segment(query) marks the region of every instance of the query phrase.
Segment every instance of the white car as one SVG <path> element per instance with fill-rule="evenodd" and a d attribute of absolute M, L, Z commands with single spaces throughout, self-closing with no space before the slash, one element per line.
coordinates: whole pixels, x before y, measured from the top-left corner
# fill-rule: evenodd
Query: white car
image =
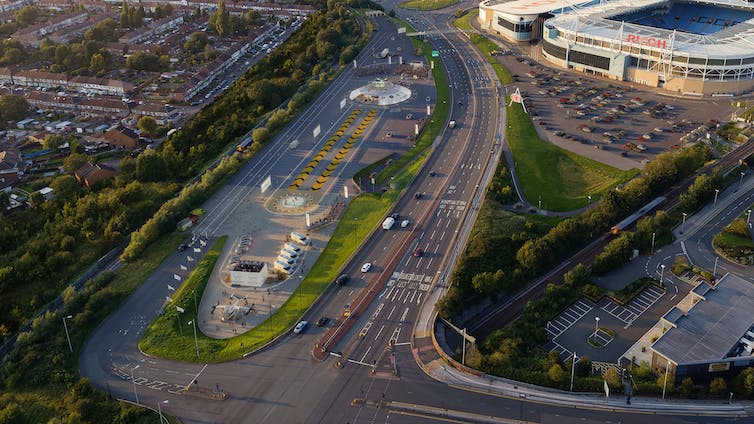
<path fill-rule="evenodd" d="M 403 220 L 400 225 L 401 225 L 402 228 L 406 228 L 410 223 L 411 222 L 407 219 L 405 220 Z"/>
<path fill-rule="evenodd" d="M 300 321 L 296 326 L 293 331 L 295 334 L 299 334 L 300 333 L 305 329 L 308 324 L 308 322 L 306 321 Z"/>
<path fill-rule="evenodd" d="M 364 264 L 363 265 L 361 268 L 361 272 L 365 273 L 369 271 L 371 269 L 372 265 L 372 264 L 368 262 Z"/>

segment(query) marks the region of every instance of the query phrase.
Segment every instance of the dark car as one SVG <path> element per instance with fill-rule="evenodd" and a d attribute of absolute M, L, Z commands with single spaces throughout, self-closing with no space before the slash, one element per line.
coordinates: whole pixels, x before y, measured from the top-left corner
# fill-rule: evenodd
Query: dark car
<path fill-rule="evenodd" d="M 189 246 L 185 243 L 181 243 L 178 248 L 178 251 L 181 252 L 185 251 L 188 247 Z"/>
<path fill-rule="evenodd" d="M 422 193 L 415 193 L 415 199 L 421 199 L 422 195 Z"/>
<path fill-rule="evenodd" d="M 335 281 L 336 285 L 341 286 L 345 284 L 346 284 L 349 279 L 349 277 L 347 274 L 343 274 L 338 277 L 337 277 Z"/>
<path fill-rule="evenodd" d="M 322 327 L 326 325 L 329 321 L 329 318 L 323 316 L 316 322 L 317 327 Z"/>
<path fill-rule="evenodd" d="M 397 213 L 393 213 L 389 216 L 391 217 L 395 220 L 398 220 L 399 218 L 399 214 Z"/>
<path fill-rule="evenodd" d="M 436 172 L 434 171 L 430 171 L 429 174 L 432 178 L 433 177 L 436 175 Z"/>
<path fill-rule="evenodd" d="M 416 257 L 421 257 L 423 253 L 422 249 L 420 248 L 416 248 L 413 253 L 413 256 Z"/>

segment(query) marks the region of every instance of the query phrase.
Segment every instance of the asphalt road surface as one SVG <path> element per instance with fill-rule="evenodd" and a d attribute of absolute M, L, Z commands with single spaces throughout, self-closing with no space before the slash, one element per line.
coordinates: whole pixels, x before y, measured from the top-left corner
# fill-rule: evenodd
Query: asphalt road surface
<path fill-rule="evenodd" d="M 342 369 L 334 367 L 334 356 L 318 363 L 309 354 L 321 331 L 285 336 L 278 344 L 247 358 L 225 364 L 190 364 L 147 357 L 139 352 L 137 345 L 141 332 L 164 302 L 165 282 L 173 271 L 188 262 L 185 254 L 175 254 L 112 315 L 99 327 L 85 347 L 79 362 L 82 375 L 91 379 L 94 385 L 120 398 L 153 408 L 167 399 L 161 410 L 178 416 L 184 422 L 358 423 L 387 422 L 484 422 L 495 416 L 499 422 L 645 422 L 647 417 L 544 405 L 459 389 L 430 379 L 418 368 L 408 346 L 401 344 L 409 339 L 409 328 L 416 315 L 422 292 L 418 278 L 401 278 L 410 275 L 423 275 L 424 284 L 437 284 L 437 271 L 443 269 L 442 262 L 460 246 L 456 231 L 464 232 L 464 215 L 473 213 L 478 184 L 495 163 L 489 161 L 494 141 L 497 102 L 480 58 L 474 58 L 464 36 L 443 34 L 432 40 L 451 76 L 453 117 L 461 123 L 458 129 L 444 133 L 428 165 L 438 173 L 432 178 L 423 173 L 396 208 L 399 214 L 413 218 L 411 228 L 379 232 L 353 262 L 348 272 L 355 276 L 363 261 L 372 260 L 377 267 L 367 277 L 384 272 L 385 292 L 358 323 L 373 323 L 362 338 L 353 335 L 364 327 L 356 325 L 337 348 L 347 349 L 366 363 L 378 356 L 390 338 L 398 341 L 391 359 L 397 375 L 372 374 L 371 368 L 347 362 Z M 347 285 L 334 294 L 313 314 L 339 312 L 352 290 Z M 723 422 L 708 417 L 694 418 L 654 416 L 658 422 Z M 221 390 L 230 395 L 223 401 L 208 399 L 207 393 Z M 411 256 L 416 245 L 427 252 L 419 258 Z M 412 191 L 423 191 L 428 195 L 416 202 Z M 442 17 L 437 21 L 424 21 L 429 27 L 444 25 Z M 339 94 L 328 90 L 322 97 L 339 98 Z M 182 389 L 192 382 L 196 382 L 186 393 Z M 193 247 L 203 248 L 199 239 Z"/>

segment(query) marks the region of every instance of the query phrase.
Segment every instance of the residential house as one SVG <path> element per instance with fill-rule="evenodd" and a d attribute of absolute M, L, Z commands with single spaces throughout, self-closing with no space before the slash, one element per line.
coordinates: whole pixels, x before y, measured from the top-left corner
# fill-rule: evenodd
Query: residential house
<path fill-rule="evenodd" d="M 22 155 L 19 150 L 13 149 L 6 149 L 0 152 L 0 178 L 7 180 L 17 181 L 23 173 L 25 166 Z"/>
<path fill-rule="evenodd" d="M 99 116 L 124 117 L 129 114 L 129 107 L 120 100 L 104 98 L 87 98 L 80 101 L 77 106 L 80 113 L 85 116 Z"/>
<path fill-rule="evenodd" d="M 90 187 L 102 180 L 116 175 L 117 172 L 113 169 L 105 165 L 95 164 L 88 162 L 82 166 L 82 167 L 75 171 L 75 179 L 83 186 Z"/>
<path fill-rule="evenodd" d="M 105 142 L 123 149 L 134 150 L 140 145 L 140 136 L 133 130 L 120 124 L 105 132 L 104 136 Z"/>
<path fill-rule="evenodd" d="M 138 105 L 132 109 L 132 112 L 138 116 L 149 116 L 154 117 L 158 124 L 163 125 L 179 116 L 179 112 L 171 105 L 167 104 L 153 103 L 151 102 Z"/>

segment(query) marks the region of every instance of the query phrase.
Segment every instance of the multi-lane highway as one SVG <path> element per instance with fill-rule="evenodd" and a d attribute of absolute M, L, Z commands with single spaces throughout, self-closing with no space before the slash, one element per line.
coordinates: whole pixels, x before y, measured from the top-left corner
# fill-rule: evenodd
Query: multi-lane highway
<path fill-rule="evenodd" d="M 346 269 L 353 281 L 329 294 L 308 313 L 314 322 L 319 316 L 341 317 L 344 305 L 353 303 L 363 291 L 373 287 L 375 299 L 353 313 L 353 324 L 329 349 L 357 362 L 341 361 L 343 368 L 336 367 L 337 358 L 328 356 L 321 362 L 311 358 L 312 348 L 326 332 L 315 328 L 301 335 L 287 335 L 275 345 L 249 357 L 225 364 L 187 364 L 147 357 L 138 351 L 138 336 L 163 301 L 165 293 L 164 277 L 183 265 L 184 255 L 175 255 L 100 326 L 85 347 L 80 360 L 80 371 L 102 390 L 109 390 L 114 396 L 151 407 L 167 399 L 162 409 L 180 417 L 185 422 L 365 423 L 380 422 L 481 422 L 495 420 L 502 422 L 646 422 L 644 416 L 581 409 L 524 402 L 525 398 L 496 396 L 479 391 L 463 390 L 428 377 L 416 364 L 408 342 L 419 309 L 433 288 L 444 285 L 444 279 L 463 243 L 478 208 L 482 191 L 501 152 L 495 142 L 503 122 L 495 84 L 483 61 L 463 35 L 447 32 L 449 27 L 442 14 L 417 18 L 416 28 L 440 30 L 431 41 L 450 77 L 452 116 L 460 125 L 439 137 L 426 166 L 394 209 L 412 223 L 407 227 L 378 232 L 368 240 Z M 281 167 L 287 143 L 279 143 L 262 151 L 207 207 L 209 217 L 197 233 L 220 234 L 228 227 L 227 216 L 249 193 L 270 172 Z M 308 130 L 318 111 L 335 109 L 346 88 L 349 71 L 345 71 L 289 128 L 291 138 Z M 656 417 L 664 422 L 717 422 L 709 418 Z M 391 371 L 372 373 L 371 365 L 380 359 L 390 364 Z M 229 395 L 226 400 L 213 400 L 211 393 L 221 390 Z M 374 268 L 367 273 L 358 272 L 364 262 L 373 262 Z M 383 353 L 390 339 L 395 343 L 392 353 Z M 375 37 L 384 39 L 391 36 L 384 30 Z M 188 393 L 180 389 L 195 381 Z M 412 256 L 417 247 L 424 252 L 419 256 Z M 416 192 L 425 193 L 420 199 L 413 198 Z"/>

